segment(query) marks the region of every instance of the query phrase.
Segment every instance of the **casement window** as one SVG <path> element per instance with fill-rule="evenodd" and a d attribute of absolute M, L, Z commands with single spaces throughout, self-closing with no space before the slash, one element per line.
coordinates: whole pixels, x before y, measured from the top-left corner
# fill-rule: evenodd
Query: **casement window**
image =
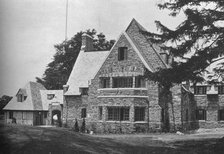
<path fill-rule="evenodd" d="M 22 117 L 23 121 L 25 119 L 27 119 L 27 112 L 22 112 Z"/>
<path fill-rule="evenodd" d="M 12 119 L 13 117 L 13 111 L 9 111 L 9 119 Z"/>
<path fill-rule="evenodd" d="M 161 122 L 165 122 L 165 110 L 163 109 L 161 109 Z"/>
<path fill-rule="evenodd" d="M 194 90 L 194 94 L 199 95 L 206 94 L 207 86 L 196 86 Z"/>
<path fill-rule="evenodd" d="M 23 102 L 23 95 L 22 94 L 18 94 L 17 97 L 17 101 L 19 102 Z"/>
<path fill-rule="evenodd" d="M 117 121 L 129 121 L 129 107 L 109 107 L 107 108 L 108 112 L 108 119 L 106 120 Z"/>
<path fill-rule="evenodd" d="M 100 78 L 100 88 L 110 88 L 110 78 L 108 77 L 104 77 Z"/>
<path fill-rule="evenodd" d="M 135 114 L 134 118 L 135 116 L 135 121 L 144 121 L 145 119 L 145 107 L 135 107 Z"/>
<path fill-rule="evenodd" d="M 48 112 L 44 112 L 44 118 L 48 118 L 47 117 Z"/>
<path fill-rule="evenodd" d="M 47 98 L 48 100 L 52 100 L 55 96 L 55 94 L 47 94 Z"/>
<path fill-rule="evenodd" d="M 224 94 L 224 85 L 219 85 L 218 88 L 218 94 Z"/>
<path fill-rule="evenodd" d="M 197 109 L 196 112 L 196 119 L 199 120 L 206 120 L 206 110 L 202 109 Z"/>
<path fill-rule="evenodd" d="M 138 88 L 146 87 L 146 83 L 144 78 L 142 76 L 139 76 L 135 77 L 135 87 Z"/>
<path fill-rule="evenodd" d="M 82 108 L 81 111 L 81 118 L 86 118 L 86 108 Z"/>
<path fill-rule="evenodd" d="M 118 61 L 127 60 L 128 54 L 128 52 L 127 47 L 119 47 L 118 50 Z"/>
<path fill-rule="evenodd" d="M 220 110 L 218 112 L 218 120 L 220 121 L 224 121 L 224 109 Z"/>
<path fill-rule="evenodd" d="M 88 88 L 80 88 L 80 91 L 81 95 L 88 95 Z"/>
<path fill-rule="evenodd" d="M 102 111 L 102 106 L 99 106 L 99 120 L 102 120 L 103 110 Z"/>
<path fill-rule="evenodd" d="M 131 77 L 114 77 L 113 80 L 113 88 L 131 88 L 133 85 L 133 78 Z"/>

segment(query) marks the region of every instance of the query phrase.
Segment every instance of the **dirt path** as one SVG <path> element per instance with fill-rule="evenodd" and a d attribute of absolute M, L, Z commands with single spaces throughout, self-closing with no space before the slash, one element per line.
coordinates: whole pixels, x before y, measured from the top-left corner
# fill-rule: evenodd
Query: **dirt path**
<path fill-rule="evenodd" d="M 172 153 L 176 154 L 183 153 L 216 153 L 220 152 L 224 150 L 223 142 L 220 142 L 220 136 L 207 137 L 202 137 L 194 138 L 190 136 L 177 136 L 173 134 L 159 134 L 155 135 L 151 134 L 125 135 L 86 135 L 73 132 L 67 129 L 61 128 L 43 128 L 39 127 L 19 126 L 14 125 L 4 126 L 0 125 L 0 134 L 1 144 L 0 142 L 1 151 L 0 153 L 19 153 L 28 154 L 37 153 L 39 154 L 44 153 L 48 154 L 85 153 L 121 153 L 160 153 L 158 154 Z M 168 139 L 170 140 L 163 140 Z"/>

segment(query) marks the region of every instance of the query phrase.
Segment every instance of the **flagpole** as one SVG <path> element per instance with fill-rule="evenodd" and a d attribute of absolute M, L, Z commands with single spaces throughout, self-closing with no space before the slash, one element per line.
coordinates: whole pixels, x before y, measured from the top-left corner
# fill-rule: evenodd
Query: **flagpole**
<path fill-rule="evenodd" d="M 65 30 L 65 42 L 67 39 L 67 29 L 68 15 L 68 0 L 66 0 L 66 17 Z"/>

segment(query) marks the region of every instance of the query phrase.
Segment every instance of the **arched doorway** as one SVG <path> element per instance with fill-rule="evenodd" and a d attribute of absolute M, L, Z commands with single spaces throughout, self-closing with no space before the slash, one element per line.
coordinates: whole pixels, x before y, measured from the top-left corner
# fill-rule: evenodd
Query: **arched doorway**
<path fill-rule="evenodd" d="M 53 109 L 52 114 L 51 120 L 52 120 L 51 124 L 57 126 L 61 126 L 61 111 L 59 110 L 54 110 Z"/>

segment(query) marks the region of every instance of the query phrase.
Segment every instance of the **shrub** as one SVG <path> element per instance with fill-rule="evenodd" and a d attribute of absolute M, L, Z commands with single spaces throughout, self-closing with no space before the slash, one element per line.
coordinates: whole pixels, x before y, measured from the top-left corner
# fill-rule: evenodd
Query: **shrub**
<path fill-rule="evenodd" d="M 83 120 L 81 128 L 81 132 L 84 133 L 85 133 L 86 128 L 85 119 L 83 117 Z"/>
<path fill-rule="evenodd" d="M 77 132 L 79 132 L 79 128 L 77 119 L 75 119 L 74 131 Z"/>

